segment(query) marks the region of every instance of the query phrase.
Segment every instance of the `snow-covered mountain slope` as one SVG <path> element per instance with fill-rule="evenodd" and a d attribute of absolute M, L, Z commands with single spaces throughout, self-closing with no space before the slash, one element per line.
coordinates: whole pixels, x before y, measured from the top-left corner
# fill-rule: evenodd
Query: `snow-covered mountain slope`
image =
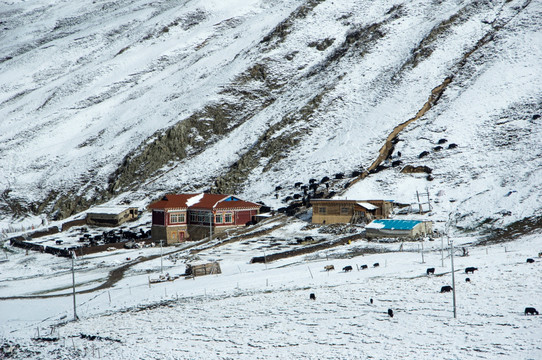
<path fill-rule="evenodd" d="M 46 212 L 63 218 L 99 202 L 128 200 L 142 205 L 163 192 L 208 190 L 230 192 L 277 207 L 287 205 L 280 200 L 296 191 L 292 184 L 343 172 L 348 179 L 337 181 L 328 189 L 348 198 L 385 198 L 407 203 L 415 200 L 416 190 L 430 192 L 436 216 L 445 220 L 451 211 L 465 229 L 484 224 L 501 227 L 541 215 L 541 123 L 542 37 L 539 21 L 542 5 L 535 1 L 314 1 L 209 1 L 149 2 L 141 0 L 80 4 L 69 2 L 1 2 L 0 47 L 0 187 L 2 214 Z M 431 175 L 399 172 L 406 166 L 431 168 Z M 351 183 L 352 171 L 380 170 Z M 408 122 L 396 135 L 395 127 Z"/>

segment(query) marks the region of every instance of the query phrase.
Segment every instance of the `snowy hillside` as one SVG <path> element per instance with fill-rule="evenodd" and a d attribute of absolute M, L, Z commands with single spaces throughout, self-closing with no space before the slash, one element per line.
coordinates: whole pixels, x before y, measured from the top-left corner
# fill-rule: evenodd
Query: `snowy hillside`
<path fill-rule="evenodd" d="M 260 200 L 276 208 L 287 205 L 282 199 L 294 192 L 292 183 L 342 173 L 347 177 L 331 186 L 338 196 L 353 198 L 385 198 L 411 204 L 417 191 L 430 191 L 435 219 L 446 220 L 452 211 L 459 226 L 470 229 L 483 225 L 499 228 L 521 221 L 539 222 L 542 207 L 541 84 L 542 32 L 539 20 L 542 6 L 538 1 L 334 1 L 312 0 L 284 1 L 135 1 L 83 3 L 64 1 L 0 2 L 0 209 L 4 228 L 13 221 L 12 215 L 42 215 L 63 219 L 97 203 L 130 201 L 143 207 L 163 192 L 212 190 L 235 193 L 250 200 Z M 354 179 L 350 174 L 375 169 L 379 170 L 343 190 Z M 407 166 L 429 168 L 432 174 L 399 172 Z M 403 123 L 406 127 L 389 138 L 395 128 Z M 275 197 L 277 184 L 283 188 Z"/>
<path fill-rule="evenodd" d="M 319 239 L 333 237 L 316 229 L 307 230 L 305 221 L 298 220 L 263 237 L 246 235 L 242 239 L 211 248 L 206 244 L 187 249 L 181 246 L 164 248 L 162 260 L 159 248 L 121 249 L 75 258 L 76 310 L 79 321 L 73 321 L 71 259 L 9 247 L 7 255 L 9 261 L 0 263 L 0 359 L 4 355 L 17 359 L 363 359 L 541 359 L 542 316 L 524 315 L 526 306 L 541 310 L 542 263 L 533 249 L 542 250 L 541 231 L 508 243 L 472 247 L 474 238 L 454 237 L 455 245 L 468 247 L 468 257 L 455 252 L 456 319 L 453 314 L 453 294 L 440 292 L 441 286 L 453 286 L 448 243 L 439 241 L 379 243 L 362 240 L 316 252 L 264 264 L 250 264 L 249 258 L 287 247 L 294 235 L 309 234 Z M 157 279 L 160 273 L 175 276 L 184 273 L 186 263 L 204 263 L 210 261 L 220 261 L 221 274 L 149 284 L 149 279 Z M 479 269 L 466 275 L 465 269 L 473 265 Z M 427 275 L 426 268 L 435 267 L 435 275 Z M 68 242 L 70 233 L 58 235 Z M 326 265 L 334 265 L 335 270 L 324 271 Z M 352 266 L 352 272 L 341 271 L 346 266 Z M 535 258 L 533 263 L 525 262 L 530 256 Z M 122 268 L 122 276 L 113 275 Z M 316 300 L 308 299 L 312 292 Z"/>

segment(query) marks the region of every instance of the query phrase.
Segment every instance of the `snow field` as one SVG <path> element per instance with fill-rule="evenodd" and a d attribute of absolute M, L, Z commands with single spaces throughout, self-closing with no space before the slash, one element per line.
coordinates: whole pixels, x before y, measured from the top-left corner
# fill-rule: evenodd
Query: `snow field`
<path fill-rule="evenodd" d="M 542 238 L 531 236 L 513 243 L 471 248 L 469 257 L 455 256 L 457 301 L 457 319 L 453 320 L 452 293 L 439 294 L 440 286 L 451 285 L 450 259 L 446 258 L 442 268 L 440 253 L 435 251 L 426 254 L 422 264 L 420 254 L 412 252 L 375 254 L 350 258 L 334 258 L 349 249 L 334 250 L 329 259 L 306 261 L 305 257 L 286 259 L 268 264 L 249 264 L 236 258 L 230 261 L 225 257 L 221 262 L 222 274 L 152 285 L 149 290 L 146 275 L 131 274 L 112 289 L 98 294 L 80 296 L 79 322 L 70 322 L 56 329 L 62 340 L 55 344 L 33 343 L 32 348 L 49 354 L 53 351 L 76 357 L 88 356 L 91 348 L 101 356 L 113 359 L 130 358 L 327 358 L 420 358 L 537 359 L 542 355 L 539 339 L 542 328 L 540 317 L 525 316 L 522 311 L 528 306 L 541 307 L 541 260 L 529 265 L 524 261 L 533 254 L 532 248 L 542 248 Z M 53 306 L 71 307 L 70 297 L 53 300 L 31 300 L 35 304 L 45 302 Z M 78 337 L 80 333 L 118 340 L 114 342 L 104 340 L 91 342 Z M 466 276 L 463 269 L 468 266 L 476 266 L 479 270 Z M 424 275 L 427 267 L 436 267 L 435 276 Z M 324 272 L 323 266 L 334 263 L 336 271 Z M 353 265 L 354 271 L 347 273 L 340 271 L 345 265 Z M 356 271 L 356 265 L 369 264 L 369 270 Z M 173 274 L 176 268 L 167 262 L 166 270 Z M 390 319 L 386 313 L 389 307 L 396 315 Z M 316 301 L 308 300 L 311 292 L 316 294 Z M 374 262 L 380 262 L 380 267 L 372 268 Z M 156 259 L 149 267 L 156 269 Z M 472 280 L 469 284 L 464 281 L 467 276 Z M 113 298 L 110 305 L 107 293 Z M 65 311 L 71 318 L 70 308 Z"/>

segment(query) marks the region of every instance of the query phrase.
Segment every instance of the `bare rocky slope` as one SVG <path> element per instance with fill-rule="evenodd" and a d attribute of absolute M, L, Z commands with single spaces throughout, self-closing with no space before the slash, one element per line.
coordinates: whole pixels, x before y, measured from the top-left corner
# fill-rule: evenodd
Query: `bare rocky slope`
<path fill-rule="evenodd" d="M 47 214 L 54 218 L 65 218 L 100 202 L 129 202 L 143 206 L 151 199 L 171 191 L 210 191 L 232 193 L 276 207 L 288 206 L 297 190 L 292 184 L 330 176 L 331 184 L 314 192 L 354 198 L 382 197 L 408 203 L 417 189 L 430 189 L 435 212 L 444 218 L 456 210 L 455 222 L 463 229 L 500 228 L 538 222 L 541 207 L 541 113 L 542 95 L 537 85 L 542 81 L 540 19 L 542 6 L 534 1 L 343 1 L 307 0 L 266 2 L 256 0 L 235 4 L 189 0 L 156 2 L 140 1 L 97 1 L 84 5 L 68 2 L 3 3 L 0 9 L 0 168 L 0 211 L 5 223 L 15 216 Z"/>

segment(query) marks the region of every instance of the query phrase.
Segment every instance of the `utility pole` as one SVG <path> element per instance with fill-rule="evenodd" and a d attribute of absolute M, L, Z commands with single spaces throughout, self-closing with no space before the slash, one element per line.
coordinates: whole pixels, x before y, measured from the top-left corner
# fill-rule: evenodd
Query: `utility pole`
<path fill-rule="evenodd" d="M 456 311 L 456 292 L 455 281 L 455 277 L 454 272 L 455 274 L 454 261 L 454 254 L 453 239 L 449 240 L 451 248 L 451 258 L 452 278 L 452 282 L 453 302 L 453 310 L 454 318 L 458 317 L 457 316 Z"/>
<path fill-rule="evenodd" d="M 443 236 L 441 232 L 440 236 L 441 240 L 441 266 L 444 267 L 444 263 L 443 248 Z"/>
<path fill-rule="evenodd" d="M 79 319 L 76 312 L 76 298 L 75 283 L 74 266 L 74 262 L 75 254 L 72 250 L 72 268 L 72 278 L 73 298 L 73 303 L 74 317 L 74 321 L 76 321 Z"/>
<path fill-rule="evenodd" d="M 209 213 L 209 229 L 210 233 L 209 236 L 209 241 L 213 240 L 212 239 L 212 228 L 213 218 L 213 214 L 212 209 Z"/>

